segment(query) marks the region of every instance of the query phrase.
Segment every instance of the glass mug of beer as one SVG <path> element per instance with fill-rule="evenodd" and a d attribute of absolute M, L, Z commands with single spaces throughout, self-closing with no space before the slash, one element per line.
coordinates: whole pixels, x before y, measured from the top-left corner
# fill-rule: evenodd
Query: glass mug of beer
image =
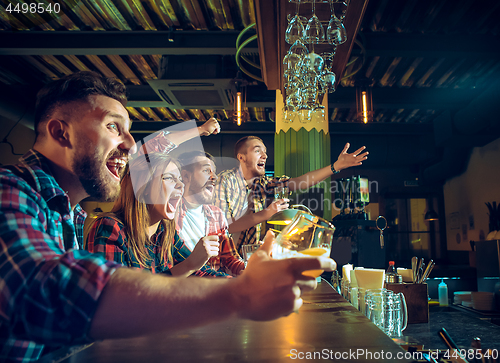
<path fill-rule="evenodd" d="M 276 238 L 276 242 L 273 246 L 272 257 L 275 259 L 282 259 L 295 257 L 316 256 L 323 256 L 330 257 L 331 247 L 334 231 L 334 226 L 322 218 L 304 212 L 300 212 L 295 215 L 290 224 L 287 225 Z M 312 270 L 304 271 L 303 274 L 307 276 L 318 277 L 324 270 Z"/>

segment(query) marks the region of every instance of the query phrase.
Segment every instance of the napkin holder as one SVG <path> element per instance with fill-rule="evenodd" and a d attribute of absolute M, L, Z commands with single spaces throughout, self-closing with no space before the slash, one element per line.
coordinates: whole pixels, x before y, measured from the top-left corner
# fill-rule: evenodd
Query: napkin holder
<path fill-rule="evenodd" d="M 386 288 L 396 293 L 402 292 L 407 303 L 408 320 L 408 324 L 419 323 L 427 323 L 429 320 L 428 289 L 428 285 L 425 283 L 418 284 L 408 283 L 398 283 L 394 284 L 390 283 L 386 283 Z"/>

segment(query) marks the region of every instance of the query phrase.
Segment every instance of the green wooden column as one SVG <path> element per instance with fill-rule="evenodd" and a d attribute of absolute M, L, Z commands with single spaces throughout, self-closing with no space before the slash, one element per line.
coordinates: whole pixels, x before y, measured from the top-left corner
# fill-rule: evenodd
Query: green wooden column
<path fill-rule="evenodd" d="M 281 111 L 283 106 L 283 100 L 279 89 L 276 95 L 276 127 L 274 149 L 275 176 L 287 175 L 293 178 L 304 174 L 310 171 L 318 169 L 331 164 L 330 151 L 330 137 L 328 127 L 328 120 L 327 97 L 324 97 L 323 104 L 325 107 L 324 113 L 325 117 L 313 117 L 310 122 L 304 123 L 300 121 L 300 115 L 296 114 L 291 123 L 283 122 L 283 115 Z M 322 189 L 322 200 L 317 201 L 322 206 L 320 215 L 327 220 L 331 220 L 332 214 L 332 201 L 330 183 L 331 178 L 328 178 L 319 184 Z M 318 198 L 319 194 L 307 191 L 302 195 L 292 195 L 292 203 L 298 198 Z M 311 207 L 315 203 L 311 202 Z"/>

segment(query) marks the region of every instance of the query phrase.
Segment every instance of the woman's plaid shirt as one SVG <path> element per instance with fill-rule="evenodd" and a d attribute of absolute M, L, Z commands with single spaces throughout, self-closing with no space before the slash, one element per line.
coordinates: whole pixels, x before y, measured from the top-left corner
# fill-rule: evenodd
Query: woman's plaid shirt
<path fill-rule="evenodd" d="M 146 263 L 146 267 L 142 267 L 133 253 L 129 251 L 124 223 L 114 218 L 108 216 L 98 217 L 89 230 L 84 247 L 89 251 L 101 255 L 108 260 L 114 261 L 129 267 L 149 270 L 153 273 L 165 273 L 170 274 L 169 269 L 173 266 L 166 262 L 165 256 L 161 256 L 161 246 L 159 245 L 164 229 L 162 224 L 159 224 L 158 230 L 151 238 L 150 244 L 146 246 L 149 255 L 149 259 Z M 181 263 L 192 253 L 175 232 L 172 250 L 173 259 L 175 264 Z M 207 267 L 201 269 L 195 273 L 196 276 L 209 277 L 227 277 L 227 274 L 213 270 Z"/>

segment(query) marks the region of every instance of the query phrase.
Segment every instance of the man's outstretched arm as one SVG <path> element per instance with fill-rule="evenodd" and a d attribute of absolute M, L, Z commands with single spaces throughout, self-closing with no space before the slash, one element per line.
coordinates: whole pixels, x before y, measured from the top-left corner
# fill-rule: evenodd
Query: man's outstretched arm
<path fill-rule="evenodd" d="M 362 165 L 362 162 L 368 158 L 368 152 L 363 152 L 365 145 L 352 153 L 348 153 L 347 151 L 351 144 L 347 143 L 334 164 L 304 174 L 298 177 L 290 179 L 289 184 L 290 191 L 305 190 L 319 183 L 335 173 L 333 170 L 339 172 L 349 167 Z"/>
<path fill-rule="evenodd" d="M 274 260 L 269 257 L 274 239 L 272 232 L 268 232 L 263 246 L 251 258 L 245 271 L 236 279 L 213 279 L 195 278 L 183 279 L 147 274 L 128 269 L 120 269 L 114 273 L 103 292 L 96 312 L 92 321 L 90 336 L 95 339 L 134 337 L 169 330 L 175 330 L 208 324 L 233 317 L 255 320 L 270 320 L 284 316 L 299 309 L 302 304 L 301 290 L 315 288 L 316 284 L 315 279 L 301 274 L 305 270 L 318 269 L 331 270 L 335 269 L 335 262 L 328 258 L 305 258 Z"/>

